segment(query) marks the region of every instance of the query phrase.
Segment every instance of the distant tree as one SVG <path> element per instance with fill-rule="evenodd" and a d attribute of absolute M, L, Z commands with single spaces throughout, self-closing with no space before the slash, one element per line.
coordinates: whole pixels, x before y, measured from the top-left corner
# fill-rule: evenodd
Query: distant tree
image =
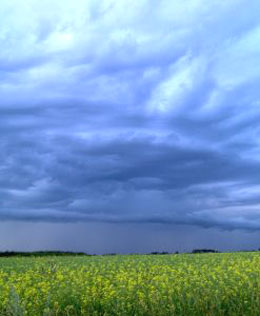
<path fill-rule="evenodd" d="M 114 253 L 107 253 L 103 254 L 103 256 L 116 256 L 118 254 Z"/>
<path fill-rule="evenodd" d="M 51 256 L 72 256 L 70 255 L 77 256 L 85 256 L 89 255 L 81 252 L 71 252 L 53 251 L 44 251 L 26 252 L 7 251 L 3 252 L 0 252 L 0 257 L 12 257 L 16 256 L 23 257 L 32 257 Z"/>
<path fill-rule="evenodd" d="M 201 253 L 219 253 L 219 251 L 214 249 L 195 249 L 191 252 L 194 254 Z"/>
<path fill-rule="evenodd" d="M 154 251 L 148 254 L 153 255 L 165 255 L 170 253 L 165 251 L 160 252 Z"/>

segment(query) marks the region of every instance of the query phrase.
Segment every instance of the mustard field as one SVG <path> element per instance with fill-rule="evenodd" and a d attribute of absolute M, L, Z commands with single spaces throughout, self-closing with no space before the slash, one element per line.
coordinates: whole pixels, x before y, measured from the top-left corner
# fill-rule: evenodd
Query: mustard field
<path fill-rule="evenodd" d="M 249 253 L 211 254 L 153 255 L 86 256 L 1 258 L 0 263 L 0 315 L 145 315 L 200 315 L 260 315 L 260 251 Z"/>

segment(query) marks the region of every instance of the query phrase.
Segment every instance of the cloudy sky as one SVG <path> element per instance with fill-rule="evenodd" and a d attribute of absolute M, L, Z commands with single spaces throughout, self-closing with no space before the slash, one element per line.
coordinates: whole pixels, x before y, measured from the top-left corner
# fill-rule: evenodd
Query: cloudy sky
<path fill-rule="evenodd" d="M 0 249 L 60 249 L 96 252 L 139 252 L 155 250 L 189 250 L 196 247 L 212 247 L 224 249 L 260 248 L 260 1 L 153 0 L 42 0 L 1 0 L 0 5 Z"/>

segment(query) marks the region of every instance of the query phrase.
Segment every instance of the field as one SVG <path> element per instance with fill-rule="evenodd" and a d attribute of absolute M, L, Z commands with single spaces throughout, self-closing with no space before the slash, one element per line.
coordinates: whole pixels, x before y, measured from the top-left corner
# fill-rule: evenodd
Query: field
<path fill-rule="evenodd" d="M 260 315 L 260 252 L 250 252 L 252 253 L 208 254 L 159 255 L 98 256 L 28 257 L 0 258 L 0 315 L 145 315 L 231 315 Z"/>

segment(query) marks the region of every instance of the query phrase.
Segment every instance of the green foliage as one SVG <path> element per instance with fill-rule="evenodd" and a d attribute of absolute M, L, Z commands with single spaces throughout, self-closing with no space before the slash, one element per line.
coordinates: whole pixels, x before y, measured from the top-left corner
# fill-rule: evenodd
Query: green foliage
<path fill-rule="evenodd" d="M 41 315 L 140 315 L 154 316 L 191 315 L 259 315 L 260 305 L 260 252 L 219 254 L 215 253 L 173 255 L 85 256 L 18 257 L 6 258 L 0 258 L 0 315 L 30 315 L 34 316 Z"/>

